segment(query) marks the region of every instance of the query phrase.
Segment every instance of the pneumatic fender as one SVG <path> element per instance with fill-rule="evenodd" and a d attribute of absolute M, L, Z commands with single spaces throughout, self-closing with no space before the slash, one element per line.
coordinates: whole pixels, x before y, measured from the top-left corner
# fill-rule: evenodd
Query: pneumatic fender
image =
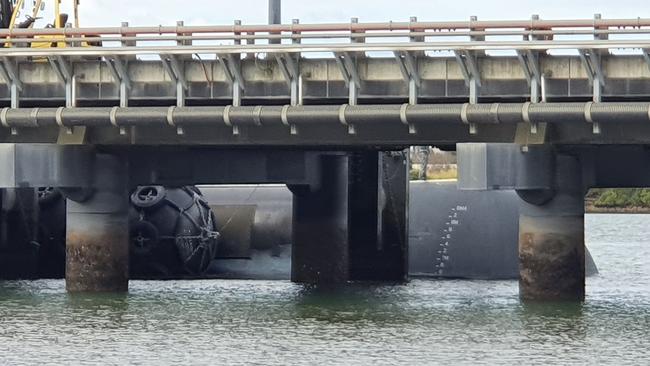
<path fill-rule="evenodd" d="M 138 208 L 145 209 L 153 209 L 157 207 L 162 204 L 166 197 L 166 191 L 165 187 L 152 185 L 153 186 L 143 186 L 137 187 L 135 191 L 131 194 L 130 198 L 131 204 Z"/>
<path fill-rule="evenodd" d="M 175 242 L 183 268 L 188 274 L 203 274 L 216 255 L 219 234 L 216 229 L 216 218 L 198 189 L 191 187 L 185 187 L 179 190 L 170 190 L 168 196 L 168 203 L 179 212 L 175 227 Z"/>
<path fill-rule="evenodd" d="M 219 235 L 217 231 L 216 220 L 206 201 L 195 187 L 176 187 L 144 186 L 138 188 L 132 193 L 130 218 L 131 232 L 131 268 L 133 274 L 147 277 L 183 275 L 202 275 L 216 255 Z"/>
<path fill-rule="evenodd" d="M 160 234 L 156 226 L 150 222 L 143 220 L 138 220 L 130 224 L 130 233 L 131 249 L 134 255 L 150 255 L 159 242 L 160 238 Z"/>
<path fill-rule="evenodd" d="M 41 207 L 46 206 L 56 203 L 63 199 L 61 191 L 53 187 L 39 187 L 37 190 L 38 198 L 38 202 Z"/>

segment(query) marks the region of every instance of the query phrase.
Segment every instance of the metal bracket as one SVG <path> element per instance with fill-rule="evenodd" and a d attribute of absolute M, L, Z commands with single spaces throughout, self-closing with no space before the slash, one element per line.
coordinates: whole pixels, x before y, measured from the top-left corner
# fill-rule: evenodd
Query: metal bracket
<path fill-rule="evenodd" d="M 120 107 L 124 108 L 128 107 L 129 93 L 132 87 L 132 83 L 128 74 L 127 61 L 123 61 L 119 56 L 112 56 L 103 58 L 112 76 L 116 83 L 119 83 L 119 87 Z M 120 127 L 120 134 L 125 136 L 126 130 L 124 127 Z"/>
<path fill-rule="evenodd" d="M 119 56 L 111 56 L 109 57 L 105 57 L 105 61 L 115 81 L 121 84 L 124 84 L 126 89 L 131 89 L 132 85 L 127 69 L 127 61 L 123 61 Z"/>
<path fill-rule="evenodd" d="M 276 54 L 275 58 L 279 66 L 279 68 L 287 83 L 290 91 L 291 101 L 291 106 L 301 105 L 303 104 L 302 87 L 302 78 L 299 66 L 299 61 L 295 60 L 293 56 L 285 53 L 286 54 Z"/>
<path fill-rule="evenodd" d="M 223 67 L 227 78 L 231 84 L 233 95 L 233 106 L 241 106 L 241 102 L 242 92 L 245 91 L 245 82 L 242 75 L 241 69 L 241 65 L 240 61 L 235 59 L 235 58 L 231 53 L 226 55 L 217 55 L 218 60 Z"/>
<path fill-rule="evenodd" d="M 394 55 L 404 79 L 408 82 L 409 90 L 409 104 L 401 107 L 400 114 L 400 118 L 402 122 L 408 126 L 410 134 L 414 134 L 417 132 L 415 126 L 408 121 L 406 109 L 410 105 L 416 105 L 418 102 L 419 91 L 421 86 L 421 78 L 419 74 L 418 65 L 415 56 L 409 52 L 395 52 Z"/>
<path fill-rule="evenodd" d="M 0 60 L 0 73 L 7 84 L 10 93 L 11 99 L 11 108 L 18 108 L 20 104 L 20 94 L 23 90 L 23 84 L 21 80 L 16 61 L 13 60 L 7 57 L 2 57 Z M 14 129 L 12 129 L 12 134 L 16 134 L 18 132 Z"/>
<path fill-rule="evenodd" d="M 526 104 L 524 110 L 524 118 L 529 125 L 531 134 L 537 134 L 538 130 L 538 123 L 534 121 L 530 121 L 528 117 L 528 109 L 531 103 L 539 103 L 542 98 L 540 94 L 542 90 L 542 77 L 539 62 L 539 54 L 530 50 L 526 51 L 517 50 L 517 55 L 525 74 L 530 90 L 530 103 Z"/>
<path fill-rule="evenodd" d="M 231 106 L 225 106 L 223 117 L 225 124 L 231 127 L 233 135 L 239 135 L 240 133 L 239 126 L 233 124 L 230 117 L 230 111 L 232 107 L 237 107 L 241 106 L 242 93 L 245 89 L 245 84 L 241 70 L 241 61 L 238 56 L 236 59 L 235 56 L 231 54 L 225 55 L 217 55 L 217 58 L 223 67 L 227 78 L 231 85 L 233 96 L 233 101 Z"/>
<path fill-rule="evenodd" d="M 70 64 L 60 56 L 56 56 L 52 57 L 48 57 L 48 60 L 55 72 L 60 81 L 65 84 L 72 78 L 72 69 Z"/>
<path fill-rule="evenodd" d="M 541 74 L 539 62 L 539 56 L 537 53 L 530 50 L 524 51 L 518 50 L 517 55 L 525 74 L 528 84 L 531 88 L 531 102 L 538 102 L 540 98 L 539 94 L 539 90 L 541 86 Z"/>
<path fill-rule="evenodd" d="M 361 88 L 361 80 L 358 72 L 356 60 L 353 57 L 349 52 L 345 52 L 341 53 L 335 53 L 335 59 L 347 86 L 349 90 L 349 105 L 357 105 L 359 91 Z"/>
<path fill-rule="evenodd" d="M 74 74 L 73 68 L 71 64 L 61 56 L 53 56 L 47 58 L 60 81 L 64 84 L 65 90 L 65 106 L 68 108 L 76 107 L 76 101 L 77 97 L 76 88 L 76 77 Z M 65 133 L 71 136 L 74 132 L 72 127 L 60 126 L 65 129 Z"/>
<path fill-rule="evenodd" d="M 475 83 L 478 88 L 482 86 L 481 80 L 481 76 L 478 68 L 477 57 L 469 51 L 461 50 L 457 50 L 453 52 L 460 67 L 463 76 L 465 80 L 466 85 L 471 88 L 472 83 Z"/>
<path fill-rule="evenodd" d="M 409 104 L 413 105 L 417 104 L 418 95 L 421 84 L 421 78 L 419 74 L 418 65 L 415 56 L 409 52 L 395 52 L 394 55 L 404 79 L 409 83 Z"/>
<path fill-rule="evenodd" d="M 48 60 L 60 81 L 65 85 L 66 99 L 66 107 L 76 107 L 76 78 L 74 74 L 73 68 L 71 64 L 61 56 L 54 56 L 52 57 L 48 57 Z"/>
<path fill-rule="evenodd" d="M 605 86 L 605 79 L 601 63 L 601 59 L 600 55 L 597 50 L 593 50 L 589 49 L 585 50 L 579 50 L 579 54 L 584 67 L 587 73 L 590 83 L 595 84 L 602 86 Z"/>
<path fill-rule="evenodd" d="M 297 106 L 303 104 L 303 99 L 302 76 L 300 71 L 299 62 L 293 57 L 297 57 L 284 53 L 282 54 L 276 54 L 275 58 L 279 66 L 280 70 L 288 84 L 290 95 L 290 106 Z M 289 126 L 291 135 L 297 135 L 297 127 L 293 124 L 289 124 L 286 115 L 289 106 L 283 109 L 282 116 L 283 124 Z M 298 54 L 298 61 L 300 57 Z"/>
<path fill-rule="evenodd" d="M 172 80 L 176 85 L 177 102 L 177 106 L 182 107 L 185 105 L 185 93 L 189 87 L 185 77 L 184 70 L 184 64 L 174 55 L 161 55 L 160 57 L 164 68 Z"/>
<path fill-rule="evenodd" d="M 105 57 L 104 59 L 116 83 L 119 83 L 119 87 L 120 107 L 124 108 L 129 106 L 129 92 L 132 88 L 132 84 L 128 74 L 127 61 L 123 61 L 119 56 L 112 56 L 110 57 Z M 119 126 L 120 135 L 126 135 L 126 128 L 123 126 Z"/>
<path fill-rule="evenodd" d="M 478 104 L 478 98 L 479 90 L 482 85 L 480 72 L 478 67 L 477 56 L 469 51 L 465 50 L 456 50 L 453 52 L 458 63 L 466 85 L 469 89 L 469 104 Z M 477 132 L 477 127 L 475 123 L 469 123 L 470 134 L 475 135 Z"/>
<path fill-rule="evenodd" d="M 602 102 L 602 88 L 606 85 L 605 80 L 605 76 L 602 68 L 601 59 L 601 54 L 596 50 L 579 50 L 579 54 L 583 65 L 587 74 L 589 81 L 593 88 L 593 102 Z M 600 124 L 594 121 L 593 126 L 593 134 L 601 134 Z"/>

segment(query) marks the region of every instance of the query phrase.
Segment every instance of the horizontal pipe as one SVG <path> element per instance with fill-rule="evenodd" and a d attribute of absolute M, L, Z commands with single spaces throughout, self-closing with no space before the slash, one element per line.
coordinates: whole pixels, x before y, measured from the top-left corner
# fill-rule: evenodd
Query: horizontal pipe
<path fill-rule="evenodd" d="M 599 103 L 588 102 L 584 103 L 507 103 L 463 104 L 375 105 L 338 105 L 213 107 L 148 107 L 44 108 L 24 108 L 14 109 L 6 108 L 0 111 L 0 123 L 6 128 L 32 128 L 52 126 L 70 127 L 77 126 L 106 127 L 139 126 L 163 126 L 176 127 L 198 125 L 220 127 L 246 126 L 267 127 L 292 125 L 305 126 L 316 124 L 328 124 L 338 126 L 360 124 L 402 124 L 407 125 L 454 124 L 495 124 L 538 123 L 563 124 L 570 123 L 650 123 L 650 103 L 615 102 Z"/>
<path fill-rule="evenodd" d="M 93 35 L 120 35 L 155 34 L 185 34 L 208 33 L 245 33 L 312 32 L 343 31 L 357 32 L 388 31 L 452 30 L 461 29 L 508 29 L 512 28 L 533 29 L 572 28 L 603 28 L 646 27 L 650 26 L 650 18 L 614 19 L 595 19 L 554 20 L 517 20 L 495 21 L 409 22 L 344 23 L 302 24 L 252 25 L 189 26 L 120 27 L 61 28 L 25 29 L 0 29 L 0 37 L 30 37 L 46 35 L 74 36 Z"/>

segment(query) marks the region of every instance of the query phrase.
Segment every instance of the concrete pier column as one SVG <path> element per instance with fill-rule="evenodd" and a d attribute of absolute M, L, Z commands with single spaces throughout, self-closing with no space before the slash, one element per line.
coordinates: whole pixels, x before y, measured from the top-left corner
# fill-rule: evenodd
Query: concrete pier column
<path fill-rule="evenodd" d="M 293 209 L 292 281 L 300 283 L 342 283 L 349 280 L 348 229 L 348 157 L 344 154 L 338 155 L 323 155 L 320 159 L 320 168 L 321 178 L 320 185 L 316 187 L 303 186 L 291 187 L 294 194 Z"/>
<path fill-rule="evenodd" d="M 585 256 L 584 233 L 584 190 L 582 182 L 582 169 L 578 158 L 569 155 L 555 154 L 555 195 L 547 201 L 544 192 L 519 192 L 525 202 L 520 209 L 519 239 L 520 280 L 519 285 L 521 299 L 546 301 L 569 300 L 582 301 L 585 294 Z"/>
<path fill-rule="evenodd" d="M 294 194 L 292 268 L 292 278 L 294 282 L 318 284 L 339 283 L 350 281 L 403 281 L 407 279 L 408 263 L 407 255 L 408 155 L 404 152 L 388 152 L 367 151 L 322 155 L 320 159 L 320 183 L 316 187 L 300 186 L 291 188 Z"/>
<path fill-rule="evenodd" d="M 69 292 L 123 292 L 128 290 L 129 235 L 128 220 L 128 176 L 125 162 L 115 156 L 104 154 L 97 154 L 93 165 L 93 189 L 88 198 L 70 194 L 67 201 L 66 256 L 66 287 Z"/>

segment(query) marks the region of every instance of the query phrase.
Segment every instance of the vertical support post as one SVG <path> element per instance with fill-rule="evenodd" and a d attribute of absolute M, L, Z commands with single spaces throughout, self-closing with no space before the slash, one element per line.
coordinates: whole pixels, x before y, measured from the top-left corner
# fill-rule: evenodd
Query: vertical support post
<path fill-rule="evenodd" d="M 416 146 L 414 148 L 417 155 L 421 163 L 422 168 L 420 170 L 418 179 L 425 182 L 428 178 L 428 168 L 430 157 L 430 146 Z"/>
<path fill-rule="evenodd" d="M 322 284 L 341 283 L 349 281 L 403 281 L 407 279 L 408 185 L 408 152 L 385 152 L 369 151 L 363 152 L 328 154 L 321 157 L 321 183 L 316 187 L 309 188 L 305 186 L 293 187 L 294 197 L 292 267 L 292 280 L 296 282 Z"/>
<path fill-rule="evenodd" d="M 356 36 L 351 38 L 351 43 L 365 43 L 366 39 L 363 37 Z M 352 30 L 351 33 L 352 35 L 359 34 L 363 34 L 366 32 L 362 30 Z M 351 18 L 351 23 L 352 25 L 360 23 L 359 22 L 359 18 L 355 17 Z M 355 53 L 356 56 L 360 56 L 361 57 L 365 56 L 365 53 L 361 52 Z"/>
<path fill-rule="evenodd" d="M 176 79 L 176 89 L 177 107 L 184 107 L 186 94 L 185 86 L 182 81 L 184 76 L 182 75 L 185 71 L 184 62 L 184 58 L 176 58 L 178 64 L 177 71 L 179 74 Z M 177 46 L 187 46 L 191 45 L 191 41 L 184 41 L 177 41 Z M 184 27 L 184 21 L 177 21 L 177 27 Z M 184 34 L 177 34 L 177 36 L 181 36 Z"/>
<path fill-rule="evenodd" d="M 233 101 L 232 105 L 235 107 L 241 106 L 242 91 L 240 86 L 240 82 L 238 78 L 234 78 L 231 85 L 232 87 Z M 241 55 L 237 54 L 238 55 L 233 55 L 229 58 L 228 62 L 234 62 L 241 63 Z M 242 24 L 241 20 L 235 20 L 235 26 L 239 26 Z M 241 40 L 235 40 L 235 45 L 241 45 Z M 235 33 L 236 36 L 241 35 L 240 31 Z M 232 64 L 231 67 L 235 67 Z"/>
<path fill-rule="evenodd" d="M 282 7 L 281 0 L 269 0 L 269 14 L 268 23 L 271 24 L 281 24 L 282 22 L 281 17 L 282 19 Z"/>
<path fill-rule="evenodd" d="M 68 292 L 123 292 L 128 290 L 129 237 L 128 216 L 128 174 L 125 162 L 118 157 L 106 154 L 97 154 L 93 168 L 93 195 L 79 203 L 68 198 L 66 220 L 66 288 Z"/>
<path fill-rule="evenodd" d="M 303 81 L 302 74 L 300 69 L 301 63 L 301 55 L 299 52 L 296 56 L 296 67 L 298 75 L 294 75 L 291 82 L 290 99 L 291 97 L 291 105 L 294 106 L 303 105 Z M 300 44 L 302 40 L 295 38 L 291 40 L 293 44 Z M 291 23 L 295 25 L 299 24 L 299 19 L 293 19 Z M 299 34 L 299 32 L 293 32 L 294 35 Z M 293 57 L 293 55 L 289 55 L 289 57 Z"/>
<path fill-rule="evenodd" d="M 72 108 L 77 106 L 77 79 L 75 74 L 73 73 L 68 80 L 67 79 L 65 84 L 66 98 L 66 108 Z"/>
<path fill-rule="evenodd" d="M 128 36 L 129 22 L 122 22 L 121 25 L 121 36 L 124 37 L 125 35 Z M 122 40 L 121 43 L 122 47 L 136 47 L 138 42 L 134 41 L 126 41 Z M 134 56 L 124 56 L 124 60 L 132 60 L 136 58 L 135 54 Z"/>
<path fill-rule="evenodd" d="M 177 46 L 190 46 L 192 45 L 192 41 L 190 40 L 177 40 Z M 184 21 L 177 21 L 177 27 L 180 28 L 184 27 Z M 178 38 L 179 37 L 183 37 L 187 35 L 188 34 L 182 33 L 177 33 Z"/>
<path fill-rule="evenodd" d="M 419 86 L 416 78 L 412 77 L 409 80 L 409 105 L 416 105 L 418 102 L 419 90 Z M 418 73 L 419 71 L 418 58 L 425 55 L 423 51 L 421 51 L 412 53 L 412 57 L 411 59 L 413 62 L 413 72 Z M 426 37 L 422 36 L 413 36 L 409 38 L 411 42 L 424 42 Z M 418 20 L 417 17 L 411 17 L 409 21 L 413 24 L 417 24 Z M 415 31 L 421 31 L 419 28 Z"/>
<path fill-rule="evenodd" d="M 359 92 L 361 85 L 357 84 L 356 80 L 352 79 L 349 84 L 349 105 L 357 105 L 358 98 Z M 350 57 L 348 65 L 354 65 L 355 71 L 358 72 L 357 66 L 358 64 L 358 59 L 365 56 L 365 53 L 361 52 L 347 53 L 346 56 L 350 55 Z M 351 39 L 351 43 L 365 43 L 365 38 L 353 37 Z M 351 20 L 351 24 L 359 24 L 359 19 L 354 16 Z M 360 31 L 351 31 L 351 34 L 365 33 L 366 32 Z"/>
<path fill-rule="evenodd" d="M 410 33 L 417 32 L 424 32 L 424 29 L 416 28 L 413 27 L 417 26 L 418 20 L 419 19 L 415 16 L 411 16 L 413 17 L 410 17 L 411 29 Z M 411 36 L 410 38 L 409 36 L 410 42 L 425 42 L 425 37 L 423 36 Z M 418 56 L 422 56 L 424 55 L 424 51 L 418 51 L 413 53 Z"/>
<path fill-rule="evenodd" d="M 120 80 L 119 89 L 121 90 L 119 91 L 120 97 L 120 106 L 121 108 L 125 108 L 129 106 L 129 89 L 127 84 L 124 80 Z"/>
<path fill-rule="evenodd" d="M 349 281 L 349 272 L 348 239 L 349 235 L 348 220 L 348 157 L 344 154 L 322 155 L 320 160 L 321 180 L 319 187 L 300 186 L 291 188 L 294 194 L 293 209 L 292 281 L 300 283 L 327 284 L 343 283 Z"/>
<path fill-rule="evenodd" d="M 524 203 L 520 208 L 519 240 L 520 278 L 519 282 L 520 296 L 522 300 L 572 300 L 583 301 L 585 293 L 585 257 L 584 234 L 584 193 L 581 164 L 577 157 L 556 153 L 555 172 L 555 195 L 550 201 L 540 204 Z"/>
<path fill-rule="evenodd" d="M 475 16 L 471 16 L 470 18 L 469 25 L 470 23 L 469 28 L 470 32 L 483 31 L 486 29 L 476 28 L 473 26 L 473 22 L 477 22 L 479 17 Z M 486 40 L 484 35 L 470 35 L 470 41 L 473 42 L 483 42 Z M 478 51 L 477 53 L 485 54 L 485 52 L 483 51 Z"/>
<path fill-rule="evenodd" d="M 405 281 L 408 276 L 408 168 L 408 150 L 398 152 L 364 152 L 351 154 L 350 163 L 349 219 L 350 231 L 349 257 L 350 263 L 350 279 L 356 281 Z"/>
<path fill-rule="evenodd" d="M 119 87 L 120 95 L 120 107 L 124 108 L 128 107 L 129 93 L 129 86 L 124 78 L 120 78 L 120 83 Z M 122 47 L 132 47 L 136 46 L 136 41 L 121 41 Z M 122 22 L 121 24 L 122 28 L 128 28 L 129 24 L 128 22 Z M 124 72 L 129 69 L 126 67 L 128 60 L 126 57 L 123 64 L 125 68 Z"/>
<path fill-rule="evenodd" d="M 20 91 L 17 83 L 12 81 L 10 85 L 10 92 L 11 98 L 10 105 L 11 103 L 11 108 L 15 109 L 20 107 Z"/>
<path fill-rule="evenodd" d="M 270 25 L 278 24 L 282 24 L 281 4 L 281 0 L 269 0 L 269 4 L 268 23 Z M 281 44 L 281 39 L 270 39 L 268 44 Z"/>
<path fill-rule="evenodd" d="M 593 102 L 602 102 L 602 88 L 604 80 L 602 79 L 602 75 L 597 74 L 593 81 Z M 592 63 L 600 70 L 601 66 L 601 55 L 609 50 L 592 50 L 590 54 L 591 54 Z M 598 20 L 602 19 L 602 14 L 594 14 L 594 31 L 602 29 L 595 25 Z M 606 35 L 601 35 L 594 33 L 594 40 L 605 40 L 609 37 Z M 594 126 L 594 130 L 600 130 L 596 123 Z"/>
<path fill-rule="evenodd" d="M 541 85 L 540 86 L 541 75 L 536 75 L 534 70 L 531 70 L 531 81 L 530 85 L 531 95 L 531 103 L 539 103 L 541 99 L 540 93 Z M 538 68 L 537 72 L 541 74 L 539 70 L 540 67 L 538 59 L 539 53 L 535 52 L 531 52 L 529 55 L 529 63 L 534 66 Z M 539 14 L 534 14 L 531 18 L 531 24 L 540 19 Z M 535 36 L 531 36 L 531 40 L 538 40 L 538 37 Z M 534 133 L 536 133 L 536 125 Z"/>
<path fill-rule="evenodd" d="M 593 95 L 593 102 L 602 102 L 603 87 L 605 82 L 601 61 L 602 55 L 608 54 L 610 50 L 604 49 L 606 50 L 591 50 L 590 53 L 591 62 L 595 72 L 595 76 L 592 81 Z M 607 40 L 609 35 L 603 34 L 595 34 L 596 30 L 608 29 L 596 25 L 597 22 L 602 19 L 602 14 L 594 14 L 594 40 Z M 600 134 L 601 132 L 600 124 L 595 120 L 593 123 L 593 134 Z"/>
<path fill-rule="evenodd" d="M 478 102 L 479 87 L 476 73 L 475 75 L 473 72 L 469 84 L 470 91 L 470 95 L 469 104 L 477 104 Z M 470 31 L 478 31 L 483 29 L 474 28 L 471 24 L 479 20 L 477 16 L 470 16 Z M 469 38 L 473 42 L 478 42 L 485 41 L 485 36 L 478 36 L 473 35 Z M 467 57 L 474 57 L 478 56 L 478 53 L 467 53 Z"/>
<path fill-rule="evenodd" d="M 609 29 L 605 26 L 599 26 L 595 24 L 596 23 L 602 19 L 602 15 L 598 13 L 594 14 L 594 39 L 597 40 L 605 40 L 609 39 L 609 38 L 608 34 L 597 34 L 596 31 L 600 31 Z M 598 53 L 604 54 L 608 54 L 610 50 L 602 50 Z"/>

